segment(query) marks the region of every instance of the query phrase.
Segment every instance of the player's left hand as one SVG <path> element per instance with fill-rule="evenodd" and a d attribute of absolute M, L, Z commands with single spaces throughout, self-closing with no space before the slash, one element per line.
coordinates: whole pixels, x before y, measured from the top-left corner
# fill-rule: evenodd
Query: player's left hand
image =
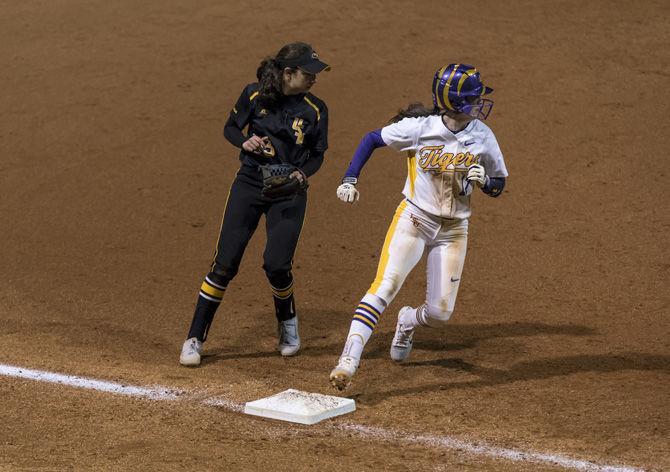
<path fill-rule="evenodd" d="M 475 164 L 470 167 L 467 174 L 466 178 L 469 182 L 473 182 L 480 188 L 485 186 L 487 182 L 488 178 L 485 171 L 484 167 L 478 164 Z"/>
<path fill-rule="evenodd" d="M 290 177 L 297 179 L 300 184 L 302 184 L 306 182 L 307 181 L 307 177 L 306 176 L 300 169 L 296 169 L 293 173 L 290 174 Z"/>
<path fill-rule="evenodd" d="M 262 175 L 263 187 L 261 191 L 261 195 L 269 199 L 287 197 L 306 190 L 308 186 L 307 178 L 304 173 L 293 165 L 283 163 L 281 164 L 269 164 L 260 166 L 259 169 Z"/>

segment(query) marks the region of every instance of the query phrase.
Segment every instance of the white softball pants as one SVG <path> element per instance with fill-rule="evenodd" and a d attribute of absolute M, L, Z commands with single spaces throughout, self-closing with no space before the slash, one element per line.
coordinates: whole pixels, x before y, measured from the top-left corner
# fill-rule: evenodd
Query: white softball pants
<path fill-rule="evenodd" d="M 376 277 L 368 292 L 382 299 L 388 306 L 397 294 L 408 275 L 427 249 L 427 289 L 424 309 L 431 326 L 438 326 L 447 321 L 453 313 L 467 248 L 468 219 L 445 219 L 434 216 L 423 211 L 405 199 L 398 207 L 388 230 L 382 251 Z"/>

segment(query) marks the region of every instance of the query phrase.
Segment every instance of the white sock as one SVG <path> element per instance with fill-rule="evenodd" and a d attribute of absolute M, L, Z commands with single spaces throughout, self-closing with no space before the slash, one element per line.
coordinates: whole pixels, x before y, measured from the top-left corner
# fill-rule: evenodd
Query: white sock
<path fill-rule="evenodd" d="M 401 317 L 400 322 L 404 325 L 413 327 L 422 326 L 429 326 L 425 305 L 420 305 L 420 306 L 411 310 L 407 310 Z"/>
<path fill-rule="evenodd" d="M 364 342 L 361 336 L 357 334 L 353 334 L 348 337 L 343 350 L 341 357 L 352 357 L 358 360 L 360 360 L 364 346 Z"/>

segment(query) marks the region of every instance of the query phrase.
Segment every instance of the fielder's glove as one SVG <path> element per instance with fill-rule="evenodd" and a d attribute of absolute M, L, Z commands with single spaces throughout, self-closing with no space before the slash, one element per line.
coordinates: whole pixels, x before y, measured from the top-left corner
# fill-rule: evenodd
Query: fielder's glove
<path fill-rule="evenodd" d="M 265 198 L 279 198 L 294 195 L 307 189 L 308 185 L 306 177 L 302 171 L 293 165 L 287 164 L 268 164 L 259 167 L 262 174 L 263 186 L 261 193 Z M 298 178 L 297 173 L 301 174 L 302 179 Z"/>
<path fill-rule="evenodd" d="M 357 178 L 353 177 L 345 177 L 342 182 L 342 183 L 337 189 L 337 197 L 344 202 L 349 203 L 353 203 L 359 200 L 359 192 L 355 186 L 357 183 Z"/>
<path fill-rule="evenodd" d="M 478 187 L 483 188 L 487 183 L 489 178 L 486 174 L 484 167 L 478 164 L 470 166 L 466 178 L 468 182 L 474 182 Z"/>

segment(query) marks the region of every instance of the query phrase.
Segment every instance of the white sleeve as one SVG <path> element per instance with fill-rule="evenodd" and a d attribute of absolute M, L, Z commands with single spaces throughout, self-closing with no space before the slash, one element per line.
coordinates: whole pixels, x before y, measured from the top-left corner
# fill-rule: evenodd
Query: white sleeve
<path fill-rule="evenodd" d="M 381 135 L 385 144 L 399 151 L 405 151 L 413 149 L 416 144 L 416 139 L 418 127 L 414 120 L 416 119 L 406 118 L 398 122 L 386 126 L 381 129 Z"/>
<path fill-rule="evenodd" d="M 482 159 L 482 163 L 485 169 L 486 173 L 489 177 L 507 177 L 508 173 L 501 150 L 493 133 L 489 131 L 486 142 L 485 152 Z"/>

